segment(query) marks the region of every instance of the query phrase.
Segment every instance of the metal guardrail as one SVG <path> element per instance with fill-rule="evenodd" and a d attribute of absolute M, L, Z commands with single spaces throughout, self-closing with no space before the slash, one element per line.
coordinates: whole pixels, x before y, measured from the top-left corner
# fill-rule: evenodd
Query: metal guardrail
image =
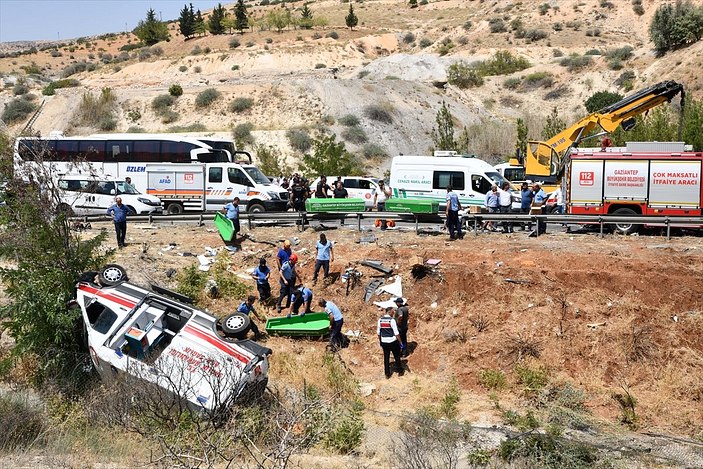
<path fill-rule="evenodd" d="M 566 215 L 542 214 L 538 215 L 518 214 L 464 214 L 462 221 L 467 228 L 472 226 L 477 235 L 479 228 L 485 221 L 500 222 L 509 222 L 515 224 L 536 223 L 553 224 L 588 224 L 599 225 L 601 237 L 605 235 L 605 227 L 617 224 L 628 224 L 666 227 L 668 240 L 671 236 L 671 228 L 684 227 L 703 228 L 703 217 L 637 216 L 591 215 Z M 317 213 L 299 212 L 272 212 L 250 213 L 240 213 L 240 220 L 247 222 L 249 229 L 272 222 L 276 224 L 287 223 L 296 225 L 299 231 L 304 231 L 311 221 L 340 220 L 355 220 L 357 229 L 361 231 L 361 220 L 366 219 L 380 219 L 402 221 L 414 221 L 416 234 L 420 232 L 420 223 L 445 224 L 445 214 L 414 214 L 391 212 L 360 212 L 356 213 L 334 212 Z M 196 222 L 201 225 L 210 220 L 215 212 L 200 212 L 202 213 L 173 215 L 163 214 L 139 215 L 131 216 L 128 220 L 152 223 L 175 222 Z M 110 219 L 103 215 L 87 215 L 71 218 L 80 221 L 107 221 Z"/>

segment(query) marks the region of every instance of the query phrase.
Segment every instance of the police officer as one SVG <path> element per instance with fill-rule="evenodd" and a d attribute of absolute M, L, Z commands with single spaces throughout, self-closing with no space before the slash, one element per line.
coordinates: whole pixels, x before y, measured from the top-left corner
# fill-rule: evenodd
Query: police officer
<path fill-rule="evenodd" d="M 409 308 L 401 296 L 394 301 L 397 305 L 396 315 L 395 317 L 399 333 L 401 356 L 406 357 L 408 356 L 407 339 L 408 322 L 409 314 Z"/>
<path fill-rule="evenodd" d="M 395 369 L 401 376 L 403 373 L 400 357 L 401 352 L 400 347 L 400 338 L 397 324 L 394 318 L 395 310 L 391 307 L 385 309 L 385 314 L 377 321 L 377 333 L 384 355 L 384 367 L 385 375 L 387 379 L 391 377 L 392 373 L 390 369 L 390 354 L 392 351 L 395 361 Z"/>

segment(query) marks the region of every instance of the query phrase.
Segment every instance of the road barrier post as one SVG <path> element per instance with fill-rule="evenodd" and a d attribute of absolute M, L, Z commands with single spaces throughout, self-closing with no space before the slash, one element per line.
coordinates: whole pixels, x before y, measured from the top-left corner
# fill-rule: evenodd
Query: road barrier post
<path fill-rule="evenodd" d="M 603 218 L 600 216 L 599 215 L 598 221 L 600 225 L 600 237 L 603 238 L 604 236 L 604 227 Z"/>
<path fill-rule="evenodd" d="M 667 241 L 670 241 L 670 229 L 671 231 L 670 220 L 668 216 L 665 219 L 666 228 L 667 234 Z"/>

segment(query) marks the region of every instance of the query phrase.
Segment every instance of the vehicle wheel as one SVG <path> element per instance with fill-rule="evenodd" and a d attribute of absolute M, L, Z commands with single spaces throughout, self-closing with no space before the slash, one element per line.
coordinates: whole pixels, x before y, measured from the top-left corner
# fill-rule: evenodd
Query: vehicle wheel
<path fill-rule="evenodd" d="M 226 317 L 221 322 L 221 327 L 224 334 L 228 337 L 245 338 L 246 334 L 250 327 L 250 319 L 248 315 L 241 313 L 233 313 Z"/>
<path fill-rule="evenodd" d="M 116 264 L 107 264 L 99 273 L 99 278 L 101 285 L 106 286 L 113 286 L 128 280 L 127 274 L 124 268 Z"/>
<path fill-rule="evenodd" d="M 167 214 L 172 215 L 178 215 L 182 214 L 184 210 L 182 205 L 179 203 L 170 203 L 166 206 L 166 210 Z"/>
<path fill-rule="evenodd" d="M 247 212 L 254 213 L 260 213 L 265 212 L 265 208 L 261 204 L 255 203 L 256 204 L 249 205 L 247 208 Z"/>
<path fill-rule="evenodd" d="M 617 223 L 613 225 L 615 231 L 625 235 L 631 234 L 636 232 L 640 230 L 641 225 L 631 224 Z M 629 208 L 619 208 L 612 213 L 612 215 L 621 216 L 634 216 L 638 213 Z"/>
<path fill-rule="evenodd" d="M 70 217 L 74 216 L 74 212 L 70 205 L 62 203 L 58 207 L 58 213 L 63 214 L 67 217 Z"/>
<path fill-rule="evenodd" d="M 131 206 L 127 206 L 128 211 L 128 215 L 136 215 L 137 213 L 135 209 Z"/>

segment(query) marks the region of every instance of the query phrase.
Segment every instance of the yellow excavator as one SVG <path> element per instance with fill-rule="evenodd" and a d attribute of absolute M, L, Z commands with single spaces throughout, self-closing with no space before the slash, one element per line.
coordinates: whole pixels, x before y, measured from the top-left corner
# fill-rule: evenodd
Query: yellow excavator
<path fill-rule="evenodd" d="M 681 108 L 683 109 L 685 94 L 683 85 L 673 81 L 664 81 L 639 91 L 582 119 L 545 142 L 533 141 L 528 142 L 527 155 L 522 162 L 525 167 L 526 179 L 544 182 L 545 186 L 554 186 L 558 185 L 568 162 L 571 149 L 578 146 L 581 141 L 587 138 L 596 138 L 614 131 L 620 126 L 625 130 L 631 130 L 636 122 L 635 117 L 663 103 L 671 101 L 677 94 L 681 94 Z M 603 131 L 594 135 L 589 134 L 599 126 Z"/>

